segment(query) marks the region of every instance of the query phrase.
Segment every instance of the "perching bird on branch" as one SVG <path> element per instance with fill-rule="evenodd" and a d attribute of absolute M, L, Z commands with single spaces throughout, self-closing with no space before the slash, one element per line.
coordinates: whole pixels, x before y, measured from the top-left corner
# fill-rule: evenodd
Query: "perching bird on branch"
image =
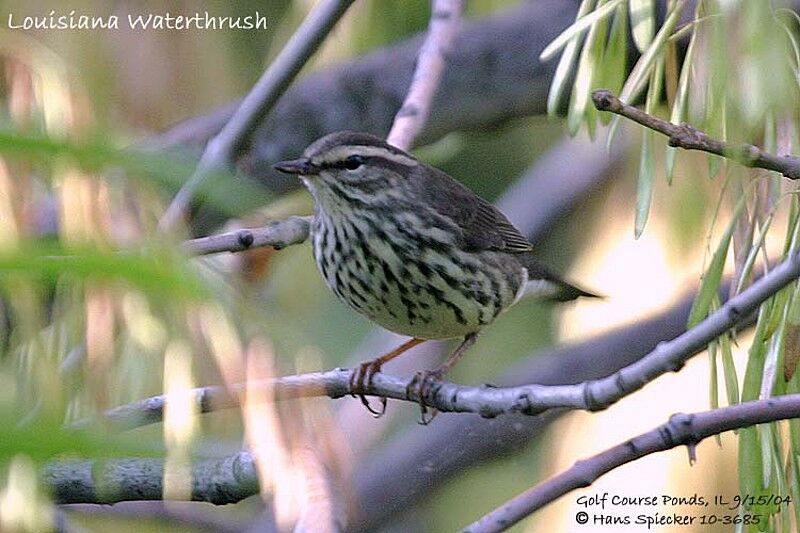
<path fill-rule="evenodd" d="M 275 168 L 283 172 L 299 175 L 316 200 L 311 235 L 314 259 L 326 283 L 346 304 L 388 330 L 413 337 L 406 343 L 381 357 L 361 364 L 352 381 L 353 390 L 363 390 L 383 364 L 425 340 L 463 338 L 462 343 L 438 369 L 417 375 L 416 381 L 423 388 L 433 379 L 440 379 L 475 341 L 477 333 L 522 297 L 529 296 L 542 300 L 565 301 L 596 295 L 565 282 L 532 257 L 532 246 L 499 210 L 442 171 L 422 163 L 409 154 L 369 134 L 342 131 L 328 135 L 311 144 L 300 158 L 275 164 Z"/>

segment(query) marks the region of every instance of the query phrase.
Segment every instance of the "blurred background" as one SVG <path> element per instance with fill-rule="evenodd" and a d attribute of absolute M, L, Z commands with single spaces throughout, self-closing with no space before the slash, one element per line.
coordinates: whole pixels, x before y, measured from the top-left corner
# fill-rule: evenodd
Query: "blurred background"
<path fill-rule="evenodd" d="M 315 104 L 348 92 L 324 82 L 339 69 L 356 77 L 382 63 L 388 84 L 409 74 L 392 63 L 393 53 L 412 58 L 415 49 L 402 43 L 426 29 L 430 13 L 429 1 L 357 0 L 300 75 L 299 87 L 280 104 L 232 173 L 219 177 L 187 227 L 166 239 L 154 231 L 159 217 L 232 102 L 246 94 L 313 5 L 311 0 L 208 2 L 61 2 L 39 0 L 0 4 L 1 117 L 0 170 L 0 527 L 7 530 L 132 531 L 288 531 L 299 522 L 307 530 L 453 532 L 520 492 L 583 459 L 662 423 L 673 413 L 699 411 L 738 400 L 751 341 L 748 331 L 602 412 L 485 420 L 473 415 L 440 414 L 429 427 L 418 426 L 416 405 L 390 401 L 386 416 L 376 420 L 353 398 L 274 402 L 255 388 L 242 397 L 243 407 L 195 416 L 188 391 L 192 387 L 257 381 L 272 376 L 353 366 L 403 341 L 376 328 L 335 298 L 316 271 L 308 244 L 189 260 L 177 245 L 183 238 L 312 211 L 307 192 L 263 170 L 276 161 L 298 155 L 305 143 L 333 129 L 369 129 L 384 136 L 387 129 L 362 93 L 314 121 Z M 668 184 L 663 138 L 652 141 L 652 201 L 641 237 L 633 236 L 642 141 L 640 128 L 621 124 L 607 152 L 605 126 L 569 137 L 565 118 L 548 118 L 543 102 L 558 59 L 538 65 L 540 49 L 573 21 L 579 2 L 470 1 L 465 16 L 510 21 L 524 13 L 540 22 L 542 35 L 526 43 L 508 37 L 509 55 L 524 54 L 537 90 L 522 88 L 496 110 L 449 123 L 436 113 L 413 153 L 495 202 L 535 243 L 538 256 L 559 273 L 608 298 L 555 306 L 523 301 L 491 326 L 448 378 L 463 384 L 572 383 L 606 374 L 682 331 L 700 278 L 729 223 L 740 192 L 768 183 L 774 202 L 750 212 L 768 213 L 773 230 L 764 249 L 780 250 L 793 223 L 793 186 L 694 154 L 680 153 Z M 261 492 L 234 504 L 135 502 L 111 506 L 57 505 L 37 474 L 50 460 L 164 457 L 166 495 L 179 500 L 188 496 L 190 462 L 234 455 L 245 446 L 256 455 Z M 737 494 L 737 437 L 727 434 L 701 443 L 693 466 L 684 448 L 654 455 L 618 469 L 585 490 L 573 492 L 514 527 L 513 531 L 614 531 L 615 527 L 581 526 L 575 522 L 579 496 L 608 493 L 628 496 Z M 6 20 L 71 12 L 93 16 L 206 12 L 221 16 L 266 15 L 268 30 L 131 30 L 123 20 L 118 30 L 11 30 Z M 757 79 L 784 80 L 766 59 L 792 50 L 787 40 L 754 51 L 741 45 L 771 24 L 732 3 L 725 22 L 744 36 L 728 53 L 756 69 L 732 88 L 759 90 Z M 119 433 L 101 415 L 105 410 L 160 393 L 172 398 L 164 422 Z M 452 345 L 429 343 L 383 369 L 398 376 L 435 366 Z M 688 119 L 711 107 L 698 74 Z M 609 514 L 673 513 L 674 506 L 615 508 Z M 790 152 L 796 143 L 793 121 L 775 142 Z M 658 531 L 728 531 L 721 527 L 654 527 Z M 499 53 L 481 58 L 501 71 L 505 56 Z M 677 56 L 684 57 L 688 32 L 674 40 Z M 767 99 L 756 120 L 778 116 Z M 632 45 L 621 61 L 630 68 L 639 54 Z M 668 4 L 655 2 L 656 31 Z M 390 118 L 397 109 L 386 95 L 382 113 Z M 711 54 L 719 42 L 708 36 L 701 49 Z M 781 513 L 772 526 L 791 524 L 791 513 Z M 386 89 L 376 82 L 359 90 L 373 94 Z M 763 129 L 739 139 L 766 141 Z M 386 47 L 363 63 L 347 62 Z M 454 53 L 481 46 L 476 37 Z M 466 73 L 478 63 L 455 64 Z M 472 83 L 455 75 L 449 84 Z M 486 81 L 488 101 L 495 85 Z M 654 109 L 667 117 L 666 104 Z"/>

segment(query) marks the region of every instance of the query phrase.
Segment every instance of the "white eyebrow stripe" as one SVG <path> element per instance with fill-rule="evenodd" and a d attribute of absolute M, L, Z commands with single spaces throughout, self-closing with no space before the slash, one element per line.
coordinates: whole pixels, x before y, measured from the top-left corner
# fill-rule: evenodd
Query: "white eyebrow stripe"
<path fill-rule="evenodd" d="M 340 161 L 351 155 L 359 155 L 365 157 L 379 157 L 395 163 L 407 166 L 415 166 L 418 164 L 416 160 L 405 155 L 394 153 L 382 147 L 359 145 L 348 145 L 334 148 L 324 154 L 322 160 L 326 162 L 333 162 Z"/>

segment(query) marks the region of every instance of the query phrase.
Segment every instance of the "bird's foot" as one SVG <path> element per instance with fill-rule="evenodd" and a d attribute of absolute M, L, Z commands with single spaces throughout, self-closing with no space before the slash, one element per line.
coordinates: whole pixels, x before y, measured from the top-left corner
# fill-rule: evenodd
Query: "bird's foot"
<path fill-rule="evenodd" d="M 417 397 L 420 408 L 420 416 L 418 423 L 422 425 L 428 425 L 435 417 L 438 413 L 438 410 L 432 407 L 429 409 L 425 402 L 425 398 L 429 395 L 436 381 L 440 381 L 446 372 L 440 368 L 438 369 L 421 372 L 417 372 L 412 380 L 408 385 L 406 389 L 406 394 L 407 398 Z"/>
<path fill-rule="evenodd" d="M 351 375 L 349 382 L 351 394 L 354 398 L 358 397 L 367 410 L 376 418 L 380 418 L 386 412 L 387 400 L 385 397 L 379 397 L 380 409 L 374 409 L 365 395 L 368 389 L 372 387 L 372 381 L 375 374 L 381 371 L 383 361 L 379 358 L 359 364 L 359 366 Z"/>

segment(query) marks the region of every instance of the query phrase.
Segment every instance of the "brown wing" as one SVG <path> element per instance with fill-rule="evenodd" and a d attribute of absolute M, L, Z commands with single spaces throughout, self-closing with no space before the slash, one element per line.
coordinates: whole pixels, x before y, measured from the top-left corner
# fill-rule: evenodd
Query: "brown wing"
<path fill-rule="evenodd" d="M 498 209 L 438 169 L 420 166 L 414 176 L 420 197 L 438 212 L 454 221 L 461 228 L 464 247 L 468 250 L 493 250 L 511 253 L 519 253 L 531 251 L 532 247 L 529 242 Z"/>

